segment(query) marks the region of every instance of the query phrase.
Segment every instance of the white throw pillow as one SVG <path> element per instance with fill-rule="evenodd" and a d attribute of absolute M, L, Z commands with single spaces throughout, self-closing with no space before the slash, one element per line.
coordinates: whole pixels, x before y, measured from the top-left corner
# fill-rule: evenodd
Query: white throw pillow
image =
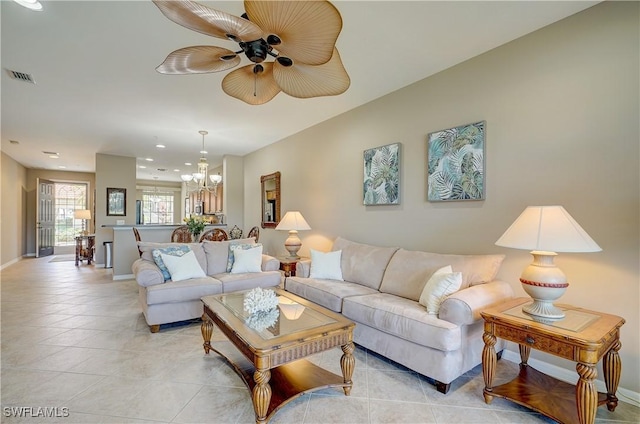
<path fill-rule="evenodd" d="M 231 271 L 232 274 L 241 273 L 252 273 L 261 272 L 262 258 L 262 252 L 263 248 L 262 245 L 255 245 L 257 246 L 249 249 L 235 249 L 235 259 Z"/>
<path fill-rule="evenodd" d="M 311 257 L 310 278 L 323 279 L 330 279 L 344 281 L 341 270 L 341 258 L 342 250 L 339 250 L 325 253 L 311 249 Z"/>
<path fill-rule="evenodd" d="M 437 315 L 441 304 L 447 296 L 459 290 L 462 284 L 462 272 L 452 272 L 451 266 L 447 266 L 437 270 L 430 278 L 426 284 L 419 299 L 419 303 L 426 307 L 428 314 Z"/>
<path fill-rule="evenodd" d="M 171 280 L 175 282 L 193 278 L 201 278 L 207 276 L 201 267 L 193 251 L 190 250 L 182 256 L 176 256 L 160 253 L 162 260 L 167 268 L 171 277 Z"/>

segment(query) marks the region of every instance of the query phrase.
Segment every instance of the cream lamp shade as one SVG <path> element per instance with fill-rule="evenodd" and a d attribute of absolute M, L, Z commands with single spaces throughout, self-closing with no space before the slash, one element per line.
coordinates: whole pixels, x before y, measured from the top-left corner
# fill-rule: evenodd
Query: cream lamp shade
<path fill-rule="evenodd" d="M 288 211 L 283 218 L 275 228 L 277 230 L 289 231 L 289 235 L 285 242 L 285 248 L 289 253 L 289 258 L 299 258 L 297 253 L 301 247 L 301 241 L 298 236 L 298 231 L 307 230 L 311 229 L 307 222 L 299 211 Z"/>
<path fill-rule="evenodd" d="M 78 219 L 82 220 L 82 234 L 87 236 L 88 232 L 86 229 L 86 220 L 91 220 L 91 211 L 86 209 L 78 209 L 74 210 L 74 219 Z"/>
<path fill-rule="evenodd" d="M 524 306 L 522 310 L 540 322 L 551 322 L 564 318 L 564 312 L 553 305 L 553 301 L 558 299 L 565 292 L 568 285 L 566 277 L 562 271 L 556 267 L 553 261 L 558 252 L 596 252 L 602 250 L 586 232 L 569 214 L 562 206 L 531 206 L 526 208 L 514 222 L 497 241 L 495 245 L 512 248 L 530 250 L 534 260 L 523 272 L 520 278 L 523 288 L 533 299 L 533 303 Z"/>

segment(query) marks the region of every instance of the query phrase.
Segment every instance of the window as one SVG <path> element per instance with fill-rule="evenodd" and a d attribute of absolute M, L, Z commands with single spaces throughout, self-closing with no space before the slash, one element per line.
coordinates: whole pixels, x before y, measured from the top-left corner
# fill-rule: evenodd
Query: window
<path fill-rule="evenodd" d="M 142 192 L 142 212 L 144 224 L 173 224 L 174 212 L 174 192 L 150 191 L 145 191 Z"/>
<path fill-rule="evenodd" d="M 86 183 L 62 183 L 54 182 L 55 198 L 55 208 L 56 212 L 55 219 L 55 246 L 66 246 L 75 245 L 75 237 L 83 230 L 83 220 L 79 220 L 74 219 L 74 211 L 77 209 L 87 209 L 87 192 L 88 188 Z"/>

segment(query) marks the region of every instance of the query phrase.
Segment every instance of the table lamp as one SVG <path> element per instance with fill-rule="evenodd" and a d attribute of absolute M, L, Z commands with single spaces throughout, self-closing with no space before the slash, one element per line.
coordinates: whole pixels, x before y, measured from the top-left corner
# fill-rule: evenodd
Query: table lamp
<path fill-rule="evenodd" d="M 533 303 L 523 306 L 523 311 L 535 320 L 543 322 L 552 322 L 562 319 L 565 315 L 562 310 L 554 306 L 553 302 L 562 296 L 569 284 L 564 273 L 553 262 L 557 252 L 596 252 L 602 250 L 569 214 L 562 206 L 528 206 L 497 241 L 496 245 L 505 247 L 530 250 L 534 260 L 522 273 L 520 279 L 523 288 L 533 299 Z"/>
<path fill-rule="evenodd" d="M 289 258 L 293 258 L 298 259 L 299 257 L 297 253 L 301 247 L 301 241 L 298 236 L 298 231 L 311 229 L 306 221 L 299 211 L 288 211 L 276 227 L 276 230 L 289 230 L 289 235 L 285 242 L 285 247 L 289 254 Z"/>
<path fill-rule="evenodd" d="M 83 210 L 78 209 L 74 210 L 74 219 L 81 219 L 82 221 L 82 235 L 87 235 L 88 233 L 87 229 L 86 228 L 86 220 L 91 220 L 91 211 L 89 210 L 84 209 L 84 210 Z"/>

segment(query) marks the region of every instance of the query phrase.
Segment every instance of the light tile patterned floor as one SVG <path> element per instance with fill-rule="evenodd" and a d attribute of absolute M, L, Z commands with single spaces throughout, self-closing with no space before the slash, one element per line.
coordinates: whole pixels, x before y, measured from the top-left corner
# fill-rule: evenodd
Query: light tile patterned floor
<path fill-rule="evenodd" d="M 112 281 L 110 271 L 85 265 L 77 267 L 71 262 L 49 262 L 50 258 L 30 258 L 8 267 L 1 272 L 1 384 L 2 422 L 127 423 L 253 423 L 253 410 L 248 390 L 226 362 L 215 354 L 204 355 L 199 324 L 165 329 L 155 335 L 149 332 L 137 303 L 137 287 L 134 281 Z M 335 390 L 323 390 L 299 397 L 279 411 L 270 422 L 282 423 L 548 423 L 552 421 L 515 404 L 499 399 L 486 406 L 482 396 L 483 383 L 480 366 L 455 381 L 448 396 L 438 393 L 427 379 L 359 347 L 356 353 L 355 385 L 350 398 Z M 640 422 L 640 409 L 621 402 L 614 414 L 599 407 L 597 422 Z M 68 417 L 46 418 L 19 418 L 7 415 L 11 407 L 32 407 L 34 416 L 38 407 L 60 408 L 55 412 Z M 314 356 L 314 361 L 338 373 L 340 349 Z M 499 362 L 498 379 L 505 380 L 517 374 L 517 365 L 504 360 Z M 220 346 L 230 343 L 215 332 L 214 342 Z"/>

